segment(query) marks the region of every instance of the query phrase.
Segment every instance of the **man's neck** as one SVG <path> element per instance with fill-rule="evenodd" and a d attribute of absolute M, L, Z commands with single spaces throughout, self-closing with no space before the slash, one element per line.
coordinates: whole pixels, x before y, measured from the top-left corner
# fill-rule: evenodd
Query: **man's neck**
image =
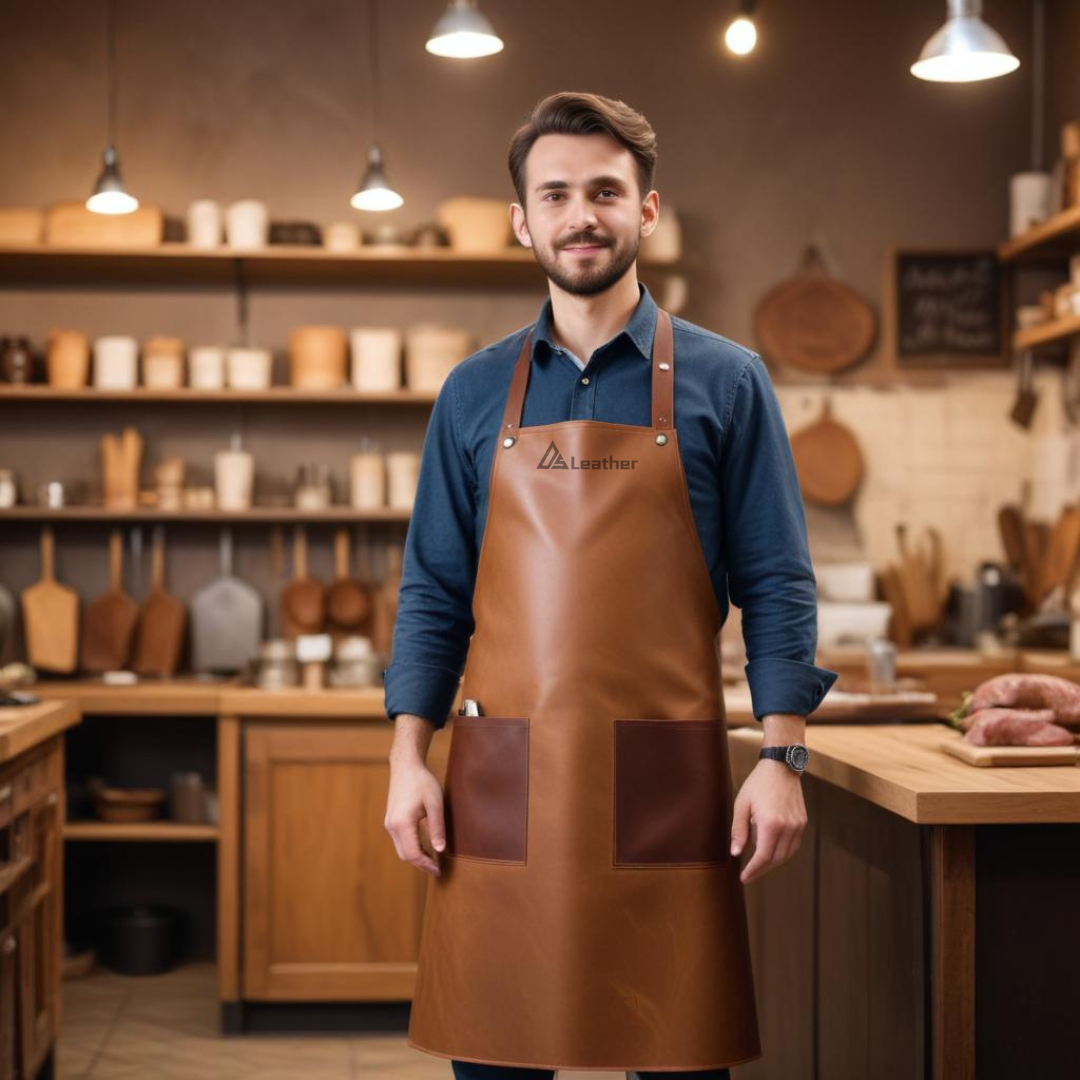
<path fill-rule="evenodd" d="M 587 296 L 580 296 L 568 293 L 549 281 L 552 309 L 552 332 L 556 343 L 568 349 L 587 363 L 595 350 L 620 332 L 631 318 L 640 298 L 636 270 L 633 266 L 619 281 L 603 293 Z"/>

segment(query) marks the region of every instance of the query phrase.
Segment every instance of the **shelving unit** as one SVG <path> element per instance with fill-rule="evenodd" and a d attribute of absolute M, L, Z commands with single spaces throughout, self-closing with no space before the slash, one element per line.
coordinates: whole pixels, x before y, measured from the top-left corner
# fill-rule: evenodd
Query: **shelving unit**
<path fill-rule="evenodd" d="M 381 508 L 361 509 L 348 506 L 335 506 L 321 510 L 304 510 L 291 507 L 255 507 L 245 511 L 199 510 L 164 511 L 151 508 L 113 509 L 95 506 L 75 506 L 60 508 L 19 506 L 0 510 L 0 521 L 60 522 L 67 521 L 131 523 L 280 524 L 349 524 L 369 522 L 407 522 L 412 514 L 408 510 L 385 507 Z"/>
<path fill-rule="evenodd" d="M 432 405 L 437 395 L 426 391 L 403 390 L 379 392 L 344 389 L 320 391 L 295 389 L 291 387 L 277 386 L 262 390 L 238 390 L 232 389 L 210 390 L 191 389 L 161 390 L 142 387 L 130 390 L 101 390 L 93 388 L 62 390 L 39 384 L 16 386 L 0 384 L 0 402 L 68 402 L 91 405 L 124 403 L 139 404 L 159 403 L 168 404 L 278 404 L 403 405 Z"/>
<path fill-rule="evenodd" d="M 219 836 L 219 828 L 215 825 L 178 823 L 163 821 L 116 823 L 94 820 L 77 820 L 65 823 L 63 830 L 63 840 L 90 841 L 121 841 L 216 842 Z"/>

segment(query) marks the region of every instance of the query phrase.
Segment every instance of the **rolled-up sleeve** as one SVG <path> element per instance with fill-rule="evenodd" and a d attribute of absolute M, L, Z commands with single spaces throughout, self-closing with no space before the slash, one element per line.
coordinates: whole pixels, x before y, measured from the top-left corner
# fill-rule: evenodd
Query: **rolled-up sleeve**
<path fill-rule="evenodd" d="M 452 371 L 435 400 L 423 445 L 415 499 L 405 543 L 390 664 L 383 672 L 385 714 L 391 720 L 399 713 L 417 714 L 440 728 L 445 725 L 456 694 L 473 630 L 472 596 L 476 570 L 475 481 L 470 463 L 463 453 L 455 375 Z"/>
<path fill-rule="evenodd" d="M 755 720 L 774 713 L 811 714 L 837 679 L 838 673 L 815 665 L 817 638 L 816 581 L 809 552 L 805 515 L 796 469 L 780 406 L 765 364 L 756 353 L 745 363 L 732 390 L 722 448 L 722 472 L 725 562 L 730 599 L 742 611 L 742 628 L 748 661 L 745 667 Z"/>

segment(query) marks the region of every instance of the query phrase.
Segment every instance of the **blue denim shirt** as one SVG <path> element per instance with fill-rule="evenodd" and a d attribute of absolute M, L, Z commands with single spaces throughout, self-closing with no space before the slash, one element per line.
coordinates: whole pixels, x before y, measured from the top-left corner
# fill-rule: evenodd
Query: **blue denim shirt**
<path fill-rule="evenodd" d="M 754 718 L 773 713 L 810 714 L 839 675 L 815 665 L 817 630 L 816 582 L 809 554 L 804 510 L 790 444 L 775 391 L 761 356 L 723 337 L 673 316 L 675 368 L 674 417 L 695 522 L 722 616 L 726 620 L 729 600 L 740 608 Z M 514 366 L 529 327 L 524 327 L 468 357 L 453 369 L 437 396 L 425 437 L 414 507 L 406 538 L 391 663 L 383 672 L 386 716 L 414 713 L 442 728 L 455 699 L 474 626 L 472 599 L 488 503 L 491 465 Z M 645 285 L 639 282 L 640 300 L 625 328 L 597 349 L 585 364 L 554 342 L 550 298 L 544 302 L 535 332 L 522 426 L 582 419 L 646 426 L 651 425 L 651 348 L 658 307 Z"/>

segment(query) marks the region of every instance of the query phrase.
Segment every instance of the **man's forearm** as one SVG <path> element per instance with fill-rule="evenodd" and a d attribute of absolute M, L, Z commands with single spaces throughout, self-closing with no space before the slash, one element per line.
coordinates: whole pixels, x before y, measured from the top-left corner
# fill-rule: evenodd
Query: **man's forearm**
<path fill-rule="evenodd" d="M 395 733 L 389 756 L 390 763 L 425 763 L 429 746 L 435 732 L 435 725 L 425 718 L 414 714 L 400 713 L 394 717 Z"/>
<path fill-rule="evenodd" d="M 761 720 L 764 731 L 764 737 L 763 746 L 784 746 L 796 743 L 805 743 L 806 717 L 802 715 L 787 713 L 766 714 Z"/>

